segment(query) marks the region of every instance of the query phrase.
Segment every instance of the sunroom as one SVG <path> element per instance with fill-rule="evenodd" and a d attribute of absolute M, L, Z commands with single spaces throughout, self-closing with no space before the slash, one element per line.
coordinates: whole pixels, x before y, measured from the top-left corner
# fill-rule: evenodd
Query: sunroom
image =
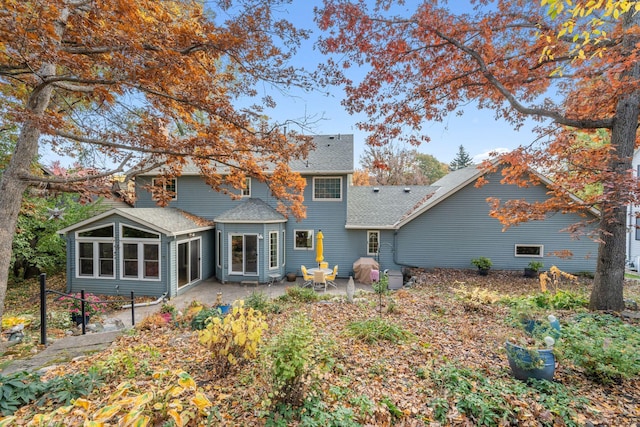
<path fill-rule="evenodd" d="M 206 261 L 213 259 L 213 222 L 170 208 L 149 208 L 145 209 L 114 209 L 59 231 L 67 241 L 67 290 L 74 293 L 83 290 L 90 293 L 129 296 L 132 291 L 137 295 L 173 297 L 214 274 L 213 263 Z"/>

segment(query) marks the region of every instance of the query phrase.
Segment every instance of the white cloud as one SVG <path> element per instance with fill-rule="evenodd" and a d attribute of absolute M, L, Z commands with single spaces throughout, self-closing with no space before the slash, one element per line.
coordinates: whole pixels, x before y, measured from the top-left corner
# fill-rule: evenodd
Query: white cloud
<path fill-rule="evenodd" d="M 483 161 L 492 158 L 491 154 L 501 154 L 506 153 L 512 151 L 512 149 L 504 148 L 500 147 L 502 148 L 495 148 L 485 152 L 478 154 L 473 157 L 473 162 L 476 164 L 483 162 Z"/>

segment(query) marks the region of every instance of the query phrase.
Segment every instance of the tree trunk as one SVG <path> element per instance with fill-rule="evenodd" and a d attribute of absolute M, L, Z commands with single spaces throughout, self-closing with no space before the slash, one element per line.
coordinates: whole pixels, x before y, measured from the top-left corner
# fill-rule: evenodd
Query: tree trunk
<path fill-rule="evenodd" d="M 620 311 L 624 309 L 623 289 L 626 255 L 626 218 L 628 199 L 625 195 L 619 194 L 614 182 L 604 186 L 605 198 L 613 206 L 601 206 L 602 216 L 600 224 L 601 240 L 598 252 L 597 269 L 589 307 L 593 310 L 607 310 Z M 640 107 L 640 91 L 636 90 L 620 98 L 617 104 L 611 134 L 611 144 L 615 151 L 608 168 L 618 176 L 626 176 L 632 168 L 632 158 L 634 153 Z M 626 35 L 623 40 L 623 47 L 629 55 L 634 54 L 639 38 L 634 31 Z M 626 74 L 621 76 L 622 79 L 628 79 L 635 84 L 640 78 L 640 64 L 637 60 Z M 629 13 L 625 17 L 623 23 L 625 30 L 636 28 L 640 23 L 640 14 Z"/>
<path fill-rule="evenodd" d="M 52 90 L 51 85 L 44 85 L 33 92 L 28 101 L 27 107 L 33 118 L 23 124 L 15 149 L 0 181 L 0 320 L 4 313 L 4 303 L 6 295 L 13 239 L 23 195 L 29 184 L 21 176 L 29 174 L 32 163 L 37 160 L 39 139 L 41 133 L 38 127 L 37 120 L 42 117 L 50 102 Z M 55 74 L 55 67 L 50 64 L 44 64 L 39 75 L 44 78 Z"/>

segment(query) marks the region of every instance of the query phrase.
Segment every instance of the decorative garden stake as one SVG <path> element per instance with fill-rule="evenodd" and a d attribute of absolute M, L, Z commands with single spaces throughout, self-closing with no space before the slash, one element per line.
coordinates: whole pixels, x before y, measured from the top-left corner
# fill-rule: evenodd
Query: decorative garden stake
<path fill-rule="evenodd" d="M 346 291 L 347 297 L 347 301 L 351 303 L 354 301 L 355 288 L 355 284 L 352 276 L 349 276 L 349 280 L 347 284 Z"/>

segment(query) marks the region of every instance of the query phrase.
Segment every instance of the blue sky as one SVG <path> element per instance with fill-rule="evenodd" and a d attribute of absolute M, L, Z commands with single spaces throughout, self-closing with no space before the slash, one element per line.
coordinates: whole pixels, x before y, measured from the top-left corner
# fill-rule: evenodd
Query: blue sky
<path fill-rule="evenodd" d="M 483 158 L 492 150 L 511 150 L 520 145 L 529 145 L 536 137 L 532 131 L 534 126 L 531 121 L 517 131 L 504 121 L 495 121 L 493 110 L 480 110 L 471 105 L 465 107 L 463 116 L 452 114 L 442 122 L 427 123 L 422 129 L 431 137 L 431 142 L 418 147 L 418 151 L 435 156 L 440 161 L 448 163 L 454 158 L 461 144 L 472 157 Z M 356 129 L 356 122 L 367 119 L 363 116 L 349 116 L 340 103 L 344 95 L 342 88 L 334 88 L 328 96 L 318 93 L 293 92 L 291 97 L 278 97 L 278 108 L 270 112 L 271 116 L 279 120 L 298 118 L 304 115 L 324 119 L 315 124 L 312 133 L 317 134 L 353 134 L 355 143 L 354 167 L 359 168 L 359 160 L 364 150 L 366 134 Z M 319 32 L 313 20 L 313 7 L 322 5 L 322 0 L 293 0 L 293 4 L 287 11 L 283 12 L 285 17 L 301 27 L 313 30 L 314 34 L 301 50 L 294 64 L 311 70 L 319 62 L 324 60 L 323 56 L 313 48 L 313 43 Z M 457 11 L 464 11 L 468 1 L 456 0 L 451 2 Z M 409 0 L 406 9 L 414 10 L 416 2 Z"/>

